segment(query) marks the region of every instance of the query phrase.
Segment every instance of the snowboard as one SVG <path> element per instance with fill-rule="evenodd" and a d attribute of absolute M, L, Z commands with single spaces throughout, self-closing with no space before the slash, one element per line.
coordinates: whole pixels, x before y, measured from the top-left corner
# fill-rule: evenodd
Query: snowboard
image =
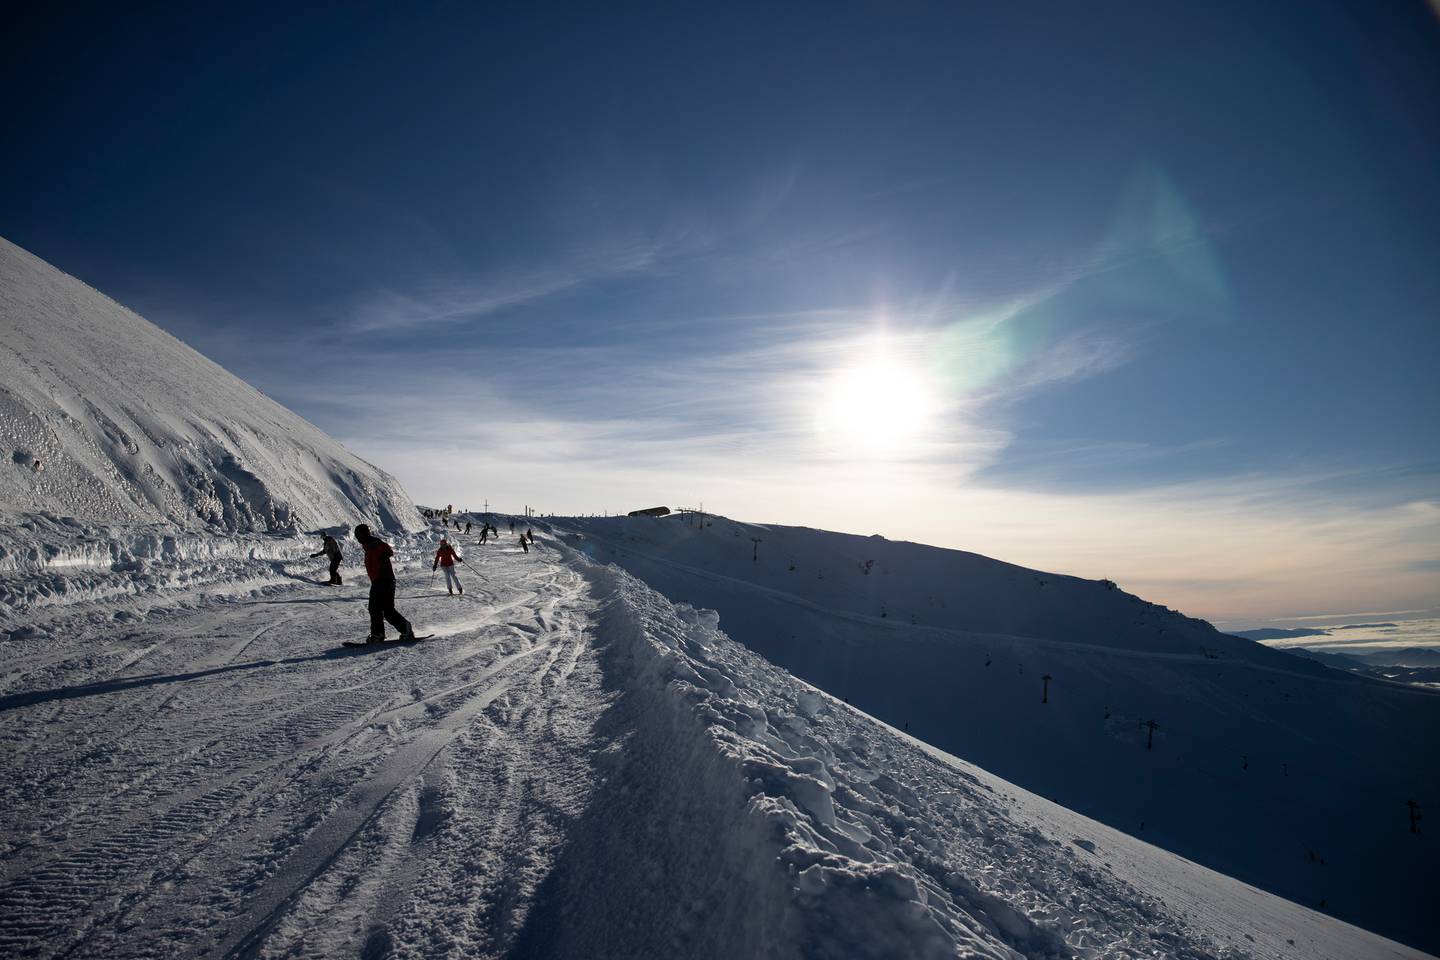
<path fill-rule="evenodd" d="M 420 635 L 408 640 L 402 640 L 397 637 L 374 643 L 366 641 L 342 641 L 342 645 L 346 647 L 358 648 L 369 647 L 379 647 L 406 644 L 406 645 L 433 638 L 436 635 Z"/>

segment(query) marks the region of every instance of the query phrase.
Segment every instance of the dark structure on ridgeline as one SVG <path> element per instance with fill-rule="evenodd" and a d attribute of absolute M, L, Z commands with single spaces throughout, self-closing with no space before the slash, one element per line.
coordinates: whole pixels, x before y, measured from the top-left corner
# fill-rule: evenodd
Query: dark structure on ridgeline
<path fill-rule="evenodd" d="M 670 508 L 663 506 L 655 507 L 630 511 L 627 515 L 632 517 L 641 516 L 663 517 L 671 513 Z"/>

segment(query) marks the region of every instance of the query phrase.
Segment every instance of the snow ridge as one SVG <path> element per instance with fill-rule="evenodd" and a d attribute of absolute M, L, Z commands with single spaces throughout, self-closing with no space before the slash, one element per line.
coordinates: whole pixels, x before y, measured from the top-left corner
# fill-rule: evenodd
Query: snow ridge
<path fill-rule="evenodd" d="M 717 630 L 717 614 L 671 603 L 627 574 L 610 569 L 591 571 L 592 579 L 611 581 L 611 608 L 602 632 L 610 643 L 631 645 L 633 684 L 664 688 L 649 722 L 688 737 L 692 745 L 671 752 L 696 753 L 707 760 L 704 778 L 680 784 L 687 794 L 698 793 L 720 801 L 721 810 L 744 811 L 738 823 L 717 823 L 704 832 L 708 854 L 744 863 L 743 874 L 725 886 L 745 897 L 742 915 L 761 917 L 762 937 L 751 921 L 739 926 L 752 941 L 740 949 L 729 936 L 700 939 L 721 948 L 714 955 L 849 957 L 949 957 L 962 942 L 978 957 L 1016 957 L 991 932 L 976 924 L 957 924 L 940 903 L 926 903 L 913 876 L 886 857 L 863 854 L 856 839 L 869 836 L 868 827 L 836 814 L 833 752 L 808 735 L 821 696 L 771 667 L 766 676 Z"/>
<path fill-rule="evenodd" d="M 350 453 L 312 424 L 272 400 L 141 317 L 7 241 L 0 241 L 0 513 L 53 515 L 109 524 L 169 522 L 183 529 L 237 532 L 286 531 L 367 522 L 392 530 L 419 530 L 416 508 L 393 477 Z"/>
<path fill-rule="evenodd" d="M 614 748 L 608 776 L 631 786 L 599 812 L 609 829 L 575 833 L 590 837 L 589 870 L 561 862 L 573 906 L 538 951 L 564 954 L 572 936 L 604 955 L 645 946 L 623 922 L 624 904 L 656 880 L 643 871 L 606 873 L 618 863 L 651 863 L 677 891 L 670 904 L 649 904 L 671 915 L 652 918 L 658 936 L 692 956 L 918 957 L 1141 957 L 1222 958 L 1298 953 L 1281 933 L 1287 923 L 1308 933 L 1311 956 L 1416 956 L 1411 951 L 1217 875 L 1056 807 L 1047 824 L 1033 806 L 1046 803 L 953 758 L 943 758 L 765 661 L 721 632 L 715 612 L 674 604 L 617 567 L 602 567 L 573 557 L 606 596 L 601 645 L 630 678 L 628 722 L 638 724 L 629 741 Z M 1230 919 L 1198 926 L 1152 893 L 1142 893 L 1096 854 L 1098 844 L 1143 850 L 1141 856 L 1237 889 Z M 1273 928 L 1242 916 L 1245 898 L 1283 917 Z"/>
<path fill-rule="evenodd" d="M 803 528 L 748 524 L 712 516 L 703 531 L 683 518 L 566 519 L 560 537 L 597 561 L 616 563 L 673 601 L 719 610 L 729 636 L 794 675 L 935 746 L 1038 794 L 1240 880 L 1431 951 L 1437 940 L 1424 900 L 1437 875 L 1437 859 L 1422 837 L 1408 832 L 1405 799 L 1432 796 L 1437 782 L 1430 738 L 1440 720 L 1440 699 L 1433 691 L 1362 679 L 1235 637 L 1127 593 L 1116 585 L 1025 569 L 969 553 Z"/>

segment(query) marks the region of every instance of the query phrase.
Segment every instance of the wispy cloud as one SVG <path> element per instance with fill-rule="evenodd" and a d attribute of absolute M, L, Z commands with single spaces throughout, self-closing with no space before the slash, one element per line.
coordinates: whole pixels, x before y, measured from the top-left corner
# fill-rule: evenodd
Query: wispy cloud
<path fill-rule="evenodd" d="M 659 244 L 638 243 L 577 258 L 564 267 L 497 272 L 478 279 L 452 279 L 421 284 L 410 290 L 375 289 L 349 311 L 351 316 L 339 326 L 344 334 L 361 334 L 379 331 L 397 331 L 419 327 L 432 328 L 481 319 L 498 312 L 541 301 L 601 281 L 639 274 L 657 264 L 663 248 Z"/>

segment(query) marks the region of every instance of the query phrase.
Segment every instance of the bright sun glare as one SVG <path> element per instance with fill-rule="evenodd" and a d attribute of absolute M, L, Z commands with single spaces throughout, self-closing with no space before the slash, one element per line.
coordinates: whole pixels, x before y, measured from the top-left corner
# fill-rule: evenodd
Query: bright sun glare
<path fill-rule="evenodd" d="M 928 429 L 936 407 L 935 396 L 924 373 L 897 361 L 882 350 L 857 363 L 834 373 L 822 393 L 816 426 L 822 439 L 839 453 L 878 459 L 898 458 L 918 453 L 919 443 Z"/>

